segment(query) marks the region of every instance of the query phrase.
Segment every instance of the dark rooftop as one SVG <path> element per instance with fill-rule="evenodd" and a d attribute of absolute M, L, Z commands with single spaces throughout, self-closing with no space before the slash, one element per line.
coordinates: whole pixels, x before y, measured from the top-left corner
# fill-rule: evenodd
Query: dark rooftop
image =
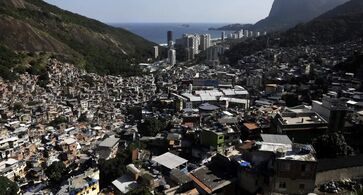
<path fill-rule="evenodd" d="M 234 178 L 232 174 L 228 173 L 225 169 L 204 166 L 195 170 L 190 173 L 190 176 L 194 182 L 202 188 L 208 193 L 211 193 L 217 190 L 229 185 L 233 182 Z"/>

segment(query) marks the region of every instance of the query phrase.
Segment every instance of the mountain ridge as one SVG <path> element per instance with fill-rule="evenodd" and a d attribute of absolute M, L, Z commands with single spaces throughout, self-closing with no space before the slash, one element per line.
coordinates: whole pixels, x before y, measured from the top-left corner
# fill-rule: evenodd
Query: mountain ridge
<path fill-rule="evenodd" d="M 331 9 L 348 1 L 349 0 L 275 0 L 270 11 L 269 16 L 263 19 L 256 23 L 253 27 L 254 30 L 263 32 L 266 31 L 270 32 L 279 31 L 283 31 L 293 27 L 301 23 L 305 23 L 309 21 Z"/>
<path fill-rule="evenodd" d="M 152 56 L 152 46 L 157 45 L 141 37 L 121 28 L 116 28 L 92 19 L 64 10 L 40 0 L 2 0 L 0 3 L 0 35 L 0 44 L 14 51 L 21 52 L 48 52 L 63 56 L 63 58 L 77 64 L 81 64 L 89 71 L 104 74 L 132 74 L 136 69 L 130 65 L 146 59 Z"/>
<path fill-rule="evenodd" d="M 352 41 L 361 40 L 363 36 L 363 0 L 351 0 L 319 16 L 313 20 L 305 24 L 301 24 L 285 32 L 271 33 L 271 34 L 242 42 L 233 46 L 225 55 L 228 59 L 229 63 L 234 64 L 243 56 L 252 54 L 258 51 L 264 50 L 268 47 L 292 47 L 302 45 L 315 45 L 336 44 L 348 41 Z"/>

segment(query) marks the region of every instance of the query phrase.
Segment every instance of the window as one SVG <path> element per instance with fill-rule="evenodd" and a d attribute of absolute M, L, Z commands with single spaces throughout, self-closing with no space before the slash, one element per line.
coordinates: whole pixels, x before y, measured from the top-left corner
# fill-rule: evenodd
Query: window
<path fill-rule="evenodd" d="M 299 184 L 299 188 L 300 190 L 304 190 L 305 188 L 305 184 Z"/>
<path fill-rule="evenodd" d="M 304 172 L 305 172 L 307 167 L 304 163 L 302 166 L 301 164 L 301 171 Z"/>
<path fill-rule="evenodd" d="M 281 163 L 280 167 L 281 165 L 281 170 L 284 171 L 290 171 L 291 168 L 291 164 L 288 162 L 283 162 L 285 163 Z"/>
<path fill-rule="evenodd" d="M 286 182 L 280 182 L 279 185 L 279 189 L 286 189 Z"/>

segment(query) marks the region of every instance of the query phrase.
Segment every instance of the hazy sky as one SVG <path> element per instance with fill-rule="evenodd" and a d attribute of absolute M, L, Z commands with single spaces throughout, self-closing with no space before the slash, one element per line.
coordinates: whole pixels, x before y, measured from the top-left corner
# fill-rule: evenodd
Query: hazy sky
<path fill-rule="evenodd" d="M 235 23 L 250 23 L 255 22 L 266 17 L 268 14 L 274 0 L 44 0 L 47 2 L 58 6 L 58 7 L 106 22 L 158 22 L 188 22 Z"/>

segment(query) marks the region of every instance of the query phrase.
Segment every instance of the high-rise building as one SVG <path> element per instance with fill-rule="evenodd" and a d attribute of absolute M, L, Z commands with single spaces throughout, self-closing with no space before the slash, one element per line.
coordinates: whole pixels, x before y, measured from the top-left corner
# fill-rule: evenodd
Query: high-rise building
<path fill-rule="evenodd" d="M 226 37 L 226 32 L 223 31 L 221 34 L 221 40 L 224 41 Z"/>
<path fill-rule="evenodd" d="M 176 40 L 176 44 L 178 48 L 180 48 L 184 49 L 185 53 L 185 60 L 191 60 L 195 58 L 195 54 L 196 56 L 199 52 L 199 47 L 201 43 L 201 40 L 200 35 L 196 34 L 184 34 L 182 38 Z"/>
<path fill-rule="evenodd" d="M 176 50 L 172 49 L 169 49 L 168 54 L 168 61 L 170 65 L 175 65 L 176 63 Z"/>
<path fill-rule="evenodd" d="M 205 35 L 200 35 L 200 44 L 199 49 L 203 51 L 204 51 L 210 47 L 211 43 L 211 35 L 209 34 L 203 34 Z"/>
<path fill-rule="evenodd" d="M 173 32 L 172 31 L 168 31 L 167 34 L 167 43 L 169 48 L 171 48 L 173 44 Z"/>
<path fill-rule="evenodd" d="M 221 45 L 217 45 L 213 46 L 207 49 L 207 60 L 209 64 L 214 65 L 218 65 L 219 63 L 219 59 L 220 55 L 224 53 L 225 52 L 225 48 Z"/>
<path fill-rule="evenodd" d="M 250 34 L 248 30 L 245 30 L 244 32 L 244 36 L 248 38 Z"/>
<path fill-rule="evenodd" d="M 159 56 L 159 47 L 158 46 L 154 46 L 154 59 L 157 59 Z"/>
<path fill-rule="evenodd" d="M 345 118 L 348 112 L 348 109 L 345 100 L 337 97 L 331 97 L 327 95 L 325 95 L 322 100 L 322 102 L 318 101 L 313 101 L 312 104 L 312 110 L 316 112 L 326 120 L 327 120 L 329 124 L 328 125 L 330 131 L 340 131 L 344 129 L 345 122 Z"/>
<path fill-rule="evenodd" d="M 238 37 L 239 39 L 243 38 L 244 34 L 243 35 L 244 31 L 242 28 L 239 32 L 238 30 Z"/>

